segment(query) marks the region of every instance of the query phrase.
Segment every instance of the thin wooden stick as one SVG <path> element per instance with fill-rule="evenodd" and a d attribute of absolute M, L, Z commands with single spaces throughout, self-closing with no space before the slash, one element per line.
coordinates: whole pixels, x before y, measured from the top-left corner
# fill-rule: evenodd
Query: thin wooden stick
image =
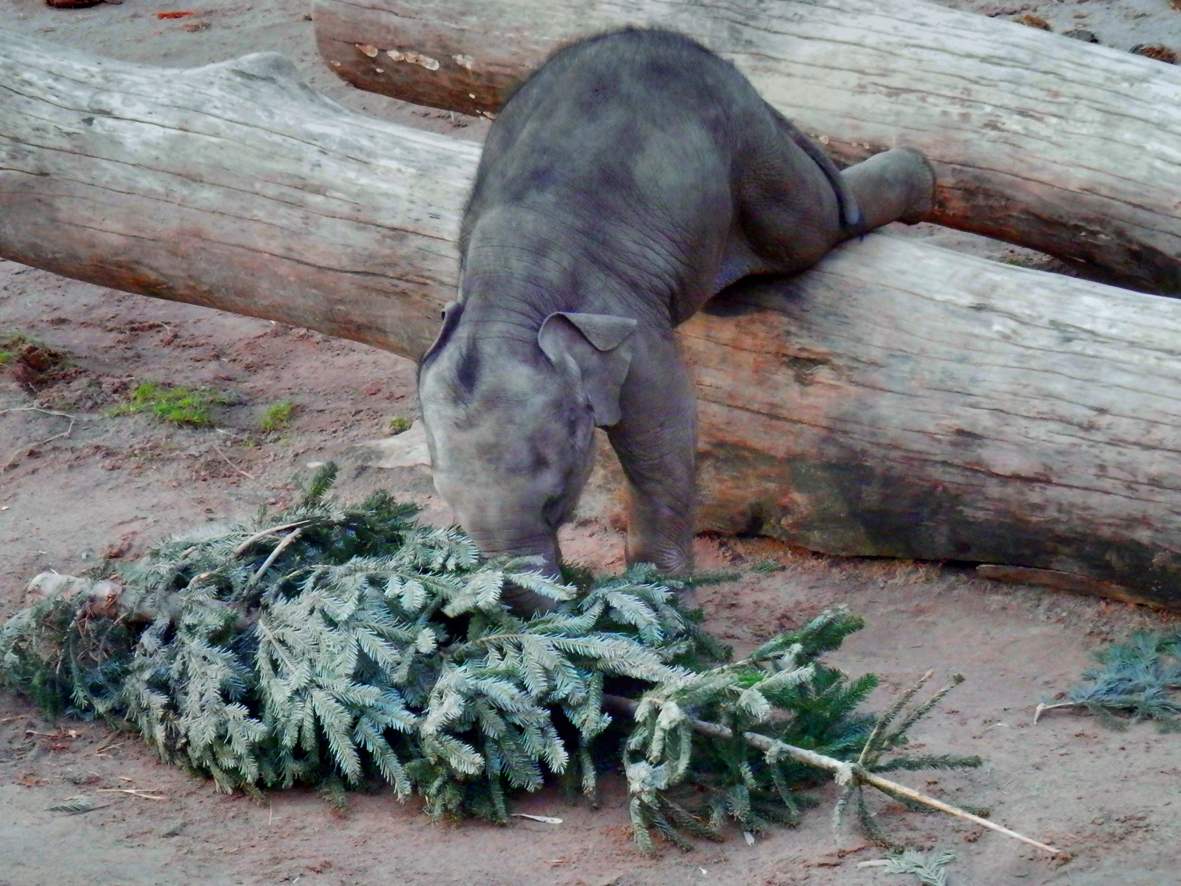
<path fill-rule="evenodd" d="M 39 412 L 44 414 L 73 419 L 79 418 L 70 414 L 58 411 L 46 409 L 41 407 L 27 406 L 25 407 L 12 407 L 0 409 L 0 414 L 5 414 L 11 412 L 30 411 Z"/>
<path fill-rule="evenodd" d="M 237 546 L 231 555 L 234 558 L 240 557 L 252 545 L 263 538 L 275 535 L 287 530 L 307 525 L 312 521 L 308 520 L 302 520 L 287 524 L 276 526 L 260 531 L 249 537 Z"/>
<path fill-rule="evenodd" d="M 159 801 L 164 801 L 170 798 L 162 796 L 155 796 L 150 793 L 151 789 L 100 789 L 96 792 L 104 793 L 122 793 L 144 799 Z"/>
<path fill-rule="evenodd" d="M 1085 703 L 1081 702 L 1062 702 L 1060 703 L 1049 704 L 1039 703 L 1036 707 L 1033 722 L 1036 725 L 1041 715 L 1048 711 L 1060 708 L 1075 707 L 1086 707 Z"/>
<path fill-rule="evenodd" d="M 15 450 L 3 466 L 0 466 L 0 473 L 6 472 L 12 463 L 22 451 L 29 450 L 57 439 L 69 436 L 76 422 L 76 418 L 63 413 L 57 413 L 46 410 L 36 410 L 49 414 L 68 417 L 70 421 L 69 427 L 65 431 L 35 442 L 23 444 Z M 15 410 L 4 410 L 7 411 L 17 411 Z"/>
<path fill-rule="evenodd" d="M 846 784 L 853 779 L 870 784 L 884 791 L 901 795 L 911 800 L 1000 833 L 1052 854 L 1068 858 L 1069 854 L 1064 851 L 1024 836 L 1007 828 L 886 779 L 843 761 L 805 749 L 796 747 L 758 733 L 744 732 L 743 736 L 747 744 L 761 751 L 785 754 L 809 765 L 835 773 L 839 783 Z M 726 727 L 688 717 L 687 722 L 700 734 L 730 742 L 735 734 Z M 634 717 L 638 702 L 618 696 L 604 696 L 604 702 Z"/>
<path fill-rule="evenodd" d="M 1069 853 L 1027 837 L 1010 829 L 931 797 L 924 795 L 905 786 L 868 772 L 858 772 L 857 777 L 861 780 L 887 791 L 899 794 L 907 798 L 1018 840 L 1049 853 L 1069 858 Z"/>
<path fill-rule="evenodd" d="M 253 581 L 257 582 L 276 560 L 284 549 L 285 549 L 295 541 L 302 535 L 303 528 L 297 528 L 279 542 L 253 576 Z"/>
<path fill-rule="evenodd" d="M 121 737 L 118 733 L 115 733 L 97 747 L 94 752 L 96 755 L 100 755 L 105 751 L 122 747 L 125 742 L 120 741 L 116 745 L 114 742 Z"/>
<path fill-rule="evenodd" d="M 252 480 L 257 479 L 252 475 L 245 471 L 233 463 L 226 455 L 215 443 L 211 443 L 212 448 L 217 452 L 226 463 L 238 473 Z"/>

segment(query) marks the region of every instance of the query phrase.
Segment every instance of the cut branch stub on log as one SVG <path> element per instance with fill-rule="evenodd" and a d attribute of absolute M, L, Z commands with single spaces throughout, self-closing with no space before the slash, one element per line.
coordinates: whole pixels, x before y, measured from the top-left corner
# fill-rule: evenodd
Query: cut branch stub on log
<path fill-rule="evenodd" d="M 562 44 L 593 33 L 630 24 L 662 26 L 685 32 L 736 64 L 770 103 L 824 142 L 836 157 L 850 163 L 891 146 L 920 147 L 934 163 L 940 180 L 934 221 L 1104 268 L 1131 287 L 1177 296 L 1181 287 L 1181 70 L 1149 59 L 914 0 L 782 0 L 773 4 L 742 0 L 716 7 L 691 0 L 642 0 L 624 5 L 604 0 L 565 5 L 519 0 L 315 0 L 318 51 L 337 73 L 355 86 L 421 104 L 474 113 L 494 113 L 524 76 Z"/>
<path fill-rule="evenodd" d="M 1180 607 L 1181 545 L 1181 302 L 1000 265 L 912 242 L 871 234 L 794 279 L 746 285 L 685 325 L 680 336 L 699 389 L 701 423 L 701 528 L 732 532 L 753 530 L 831 553 L 977 561 L 1056 570 L 1122 586 L 1132 598 Z M 477 159 L 477 145 L 388 124 L 342 108 L 308 89 L 278 56 L 253 56 L 185 72 L 88 59 L 44 42 L 0 31 L 0 256 L 114 288 L 302 325 L 417 358 L 434 338 L 441 305 L 455 296 L 458 220 Z"/>

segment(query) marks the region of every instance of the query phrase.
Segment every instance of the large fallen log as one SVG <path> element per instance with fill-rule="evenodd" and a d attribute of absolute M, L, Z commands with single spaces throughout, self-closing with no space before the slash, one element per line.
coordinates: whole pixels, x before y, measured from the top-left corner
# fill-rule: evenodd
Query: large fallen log
<path fill-rule="evenodd" d="M 473 113 L 494 113 L 517 83 L 559 45 L 576 37 L 627 24 L 659 25 L 685 31 L 735 63 L 773 105 L 824 142 L 839 159 L 850 162 L 894 145 L 921 147 L 936 165 L 939 182 L 936 222 L 1103 267 L 1134 288 L 1179 296 L 1181 283 L 1181 71 L 1171 65 L 916 0 L 738 0 L 718 5 L 691 0 L 588 0 L 569 4 L 521 0 L 315 0 L 318 50 L 338 74 L 358 87 L 414 102 Z"/>
<path fill-rule="evenodd" d="M 911 242 L 873 235 L 839 250 L 816 269 L 792 279 L 747 286 L 683 326 L 682 342 L 700 387 L 702 528 L 761 532 L 827 552 L 975 561 L 1054 570 L 1119 584 L 1134 598 L 1181 606 L 1181 481 L 1177 443 L 1181 421 L 1181 303 L 996 264 Z M 303 325 L 417 358 L 433 337 L 440 307 L 455 292 L 457 219 L 477 160 L 477 146 L 380 122 L 340 107 L 307 88 L 280 56 L 257 55 L 183 72 L 96 60 L 0 30 L 0 256 L 61 274 L 134 292 Z"/>
<path fill-rule="evenodd" d="M 278 54 L 259 54 L 191 70 L 161 69 L 88 56 L 0 29 L 0 256 L 106 287 L 308 327 L 417 358 L 435 336 L 440 310 L 456 287 L 455 233 L 480 146 L 386 123 L 348 110 L 303 84 L 292 64 Z"/>

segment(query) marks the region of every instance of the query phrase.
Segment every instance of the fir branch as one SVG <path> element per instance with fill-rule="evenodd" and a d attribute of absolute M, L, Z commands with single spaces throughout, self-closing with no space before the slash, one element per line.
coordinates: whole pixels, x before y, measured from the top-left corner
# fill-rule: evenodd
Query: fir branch
<path fill-rule="evenodd" d="M 1040 702 L 1035 709 L 1034 724 L 1047 711 L 1066 708 L 1082 708 L 1097 716 L 1107 727 L 1125 729 L 1129 721 L 1116 715 L 1126 715 L 1132 723 L 1154 719 L 1162 732 L 1181 731 L 1181 701 L 1176 694 L 1181 688 L 1181 629 L 1158 634 L 1136 631 L 1125 643 L 1112 645 L 1096 651 L 1092 655 L 1103 668 L 1091 668 L 1082 675 L 1089 683 L 1072 689 L 1067 695 L 1067 700 L 1059 703 Z"/>
<path fill-rule="evenodd" d="M 741 736 L 748 745 L 769 755 L 789 756 L 813 767 L 831 772 L 835 775 L 838 784 L 846 785 L 867 784 L 892 794 L 896 794 L 939 811 L 958 817 L 1003 834 L 1055 855 L 1069 857 L 1067 853 L 1027 837 L 968 812 L 881 777 L 858 766 L 802 748 L 789 745 L 755 732 L 746 732 Z M 734 732 L 723 726 L 688 717 L 688 721 L 696 732 L 720 741 L 728 742 L 734 739 Z M 631 712 L 634 716 L 639 714 L 640 704 L 629 699 L 616 697 L 609 700 L 614 707 Z"/>
<path fill-rule="evenodd" d="M 898 695 L 886 712 L 879 717 L 858 758 L 858 764 L 863 765 L 877 753 L 889 747 L 891 732 L 889 728 L 893 721 L 933 675 L 933 671 L 929 670 L 911 686 Z"/>
<path fill-rule="evenodd" d="M 955 855 L 947 850 L 938 850 L 926 853 L 911 849 L 906 849 L 887 859 L 866 861 L 858 863 L 857 868 L 872 867 L 882 867 L 887 874 L 914 875 L 923 886 L 948 886 L 948 877 L 946 866 L 955 860 Z"/>
<path fill-rule="evenodd" d="M 61 812 L 73 815 L 77 815 L 86 813 L 108 807 L 113 804 L 96 805 L 92 799 L 84 797 L 76 800 L 64 802 L 48 808 L 47 811 L 56 812 Z"/>
<path fill-rule="evenodd" d="M 305 507 L 319 504 L 335 482 L 338 475 L 338 466 L 333 462 L 327 462 L 317 470 L 305 491 L 300 506 Z"/>

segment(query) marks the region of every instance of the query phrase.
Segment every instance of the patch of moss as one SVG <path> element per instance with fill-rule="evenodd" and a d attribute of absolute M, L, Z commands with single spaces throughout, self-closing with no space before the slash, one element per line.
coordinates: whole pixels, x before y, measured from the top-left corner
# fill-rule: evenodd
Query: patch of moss
<path fill-rule="evenodd" d="M 32 339 L 24 333 L 12 330 L 8 330 L 0 334 L 0 347 L 11 353 L 11 351 L 16 350 L 27 344 L 33 343 Z"/>

